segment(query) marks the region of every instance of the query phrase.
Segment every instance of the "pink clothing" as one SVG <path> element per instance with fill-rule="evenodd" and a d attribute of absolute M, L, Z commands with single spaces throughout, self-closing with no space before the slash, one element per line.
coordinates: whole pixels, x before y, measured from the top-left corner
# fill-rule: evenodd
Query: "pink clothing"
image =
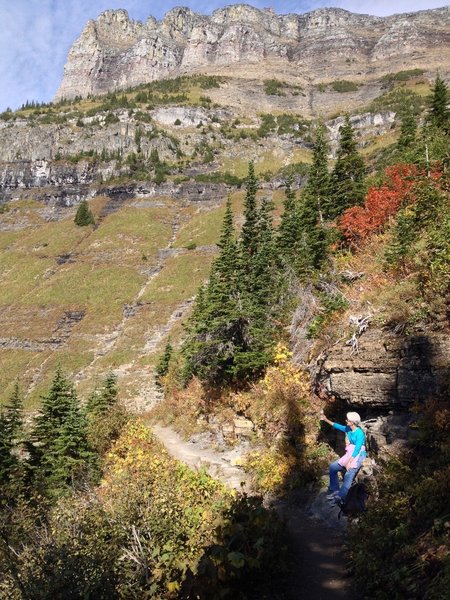
<path fill-rule="evenodd" d="M 347 469 L 360 467 L 362 462 L 365 455 L 365 446 L 362 446 L 360 451 L 356 457 L 351 457 L 355 449 L 355 444 L 347 444 L 345 448 L 345 454 L 341 457 L 340 457 L 338 461 L 339 465 Z"/>
<path fill-rule="evenodd" d="M 352 454 L 355 448 L 355 444 L 347 444 L 345 448 L 345 454 L 341 457 L 339 458 L 338 462 L 342 467 L 346 468 L 350 468 L 349 464 L 350 460 L 351 462 Z"/>

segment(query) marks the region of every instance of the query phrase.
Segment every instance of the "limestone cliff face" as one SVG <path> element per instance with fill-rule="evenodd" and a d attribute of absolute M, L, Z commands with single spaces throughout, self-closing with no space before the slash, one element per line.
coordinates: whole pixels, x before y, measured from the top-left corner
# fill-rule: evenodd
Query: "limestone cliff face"
<path fill-rule="evenodd" d="M 18 119 L 9 124 L 0 121 L 0 163 L 26 159 L 31 160 L 54 160 L 58 155 L 62 158 L 75 155 L 81 152 L 87 152 L 94 151 L 100 153 L 104 150 L 111 152 L 119 151 L 125 156 L 137 150 L 135 136 L 138 129 L 151 138 L 143 136 L 141 143 L 143 153 L 146 157 L 153 149 L 157 149 L 162 159 L 171 159 L 174 154 L 170 140 L 162 134 L 152 135 L 155 131 L 155 127 L 150 124 L 143 124 L 129 116 L 127 110 L 114 111 L 118 121 L 114 123 L 105 123 L 105 115 L 84 118 L 82 128 L 76 126 L 76 118 L 69 119 L 63 124 L 32 124 L 25 119 Z"/>
<path fill-rule="evenodd" d="M 201 70 L 216 70 L 241 63 L 268 64 L 272 59 L 286 67 L 294 77 L 297 72 L 316 80 L 326 76 L 343 77 L 367 75 L 376 70 L 380 72 L 392 71 L 394 65 L 402 67 L 405 62 L 427 68 L 445 64 L 445 56 L 437 50 L 450 43 L 450 7 L 384 18 L 355 14 L 339 9 L 321 9 L 305 14 L 277 15 L 270 10 L 260 10 L 244 5 L 235 5 L 214 11 L 210 17 L 199 15 L 186 8 L 173 8 L 158 22 L 151 16 L 145 24 L 131 20 L 125 10 L 107 10 L 94 21 L 89 21 L 81 35 L 70 50 L 61 85 L 56 95 L 56 99 L 102 93 L 184 73 Z"/>
<path fill-rule="evenodd" d="M 325 391 L 343 401 L 348 405 L 370 411 L 374 409 L 389 410 L 396 409 L 401 411 L 411 407 L 414 402 L 423 402 L 444 393 L 450 382 L 450 340 L 447 334 L 432 333 L 409 336 L 401 336 L 373 329 L 361 336 L 358 353 L 353 353 L 350 346 L 336 344 L 319 357 L 317 364 L 317 381 Z"/>

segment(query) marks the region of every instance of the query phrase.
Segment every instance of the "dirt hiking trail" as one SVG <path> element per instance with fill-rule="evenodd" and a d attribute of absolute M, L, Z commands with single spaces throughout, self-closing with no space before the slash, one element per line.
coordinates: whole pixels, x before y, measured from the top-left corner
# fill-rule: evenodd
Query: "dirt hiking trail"
<path fill-rule="evenodd" d="M 326 501 L 324 489 L 319 494 L 313 496 L 305 491 L 298 492 L 275 503 L 274 508 L 285 521 L 291 545 L 293 567 L 286 580 L 280 583 L 280 590 L 272 600 L 359 600 L 351 591 L 351 581 L 347 574 L 345 557 L 343 550 L 343 540 L 345 533 L 345 518 L 338 519 L 338 509 Z M 194 469 L 205 468 L 211 476 L 221 481 L 231 488 L 251 493 L 250 483 L 244 470 L 233 463 L 238 453 L 234 450 L 220 452 L 209 445 L 206 438 L 196 438 L 186 442 L 171 428 L 153 424 L 152 429 L 171 455 Z"/>

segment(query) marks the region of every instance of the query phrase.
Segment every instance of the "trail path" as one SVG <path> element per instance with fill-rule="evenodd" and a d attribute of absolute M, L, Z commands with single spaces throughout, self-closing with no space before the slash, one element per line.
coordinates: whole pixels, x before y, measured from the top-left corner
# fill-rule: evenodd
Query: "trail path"
<path fill-rule="evenodd" d="M 287 580 L 279 585 L 282 587 L 274 600 L 357 600 L 350 590 L 350 581 L 346 574 L 345 559 L 342 547 L 345 528 L 345 519 L 337 519 L 338 510 L 326 502 L 324 489 L 312 499 L 305 491 L 279 501 L 274 505 L 278 513 L 285 519 L 293 553 L 293 567 Z M 234 450 L 221 452 L 208 445 L 206 438 L 186 442 L 172 429 L 158 425 L 152 428 L 155 434 L 171 455 L 195 469 L 204 467 L 211 476 L 222 481 L 229 487 L 250 492 L 250 483 L 243 469 L 233 463 L 241 452 Z"/>

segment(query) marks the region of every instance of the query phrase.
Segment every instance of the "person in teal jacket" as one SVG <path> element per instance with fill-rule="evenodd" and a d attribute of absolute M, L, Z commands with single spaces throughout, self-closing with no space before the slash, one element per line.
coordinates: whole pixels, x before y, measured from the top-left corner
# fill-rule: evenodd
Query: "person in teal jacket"
<path fill-rule="evenodd" d="M 342 425 L 338 423 L 331 421 L 326 417 L 323 411 L 321 411 L 321 420 L 326 422 L 334 428 L 346 434 L 346 452 L 344 456 L 330 464 L 329 471 L 329 491 L 327 498 L 333 501 L 339 502 L 344 500 L 349 490 L 354 479 L 360 468 L 363 461 L 366 457 L 365 439 L 365 435 L 361 427 L 361 419 L 358 413 L 354 412 L 347 413 L 346 418 L 346 425 Z M 340 487 L 338 472 L 343 473 L 343 481 Z"/>

